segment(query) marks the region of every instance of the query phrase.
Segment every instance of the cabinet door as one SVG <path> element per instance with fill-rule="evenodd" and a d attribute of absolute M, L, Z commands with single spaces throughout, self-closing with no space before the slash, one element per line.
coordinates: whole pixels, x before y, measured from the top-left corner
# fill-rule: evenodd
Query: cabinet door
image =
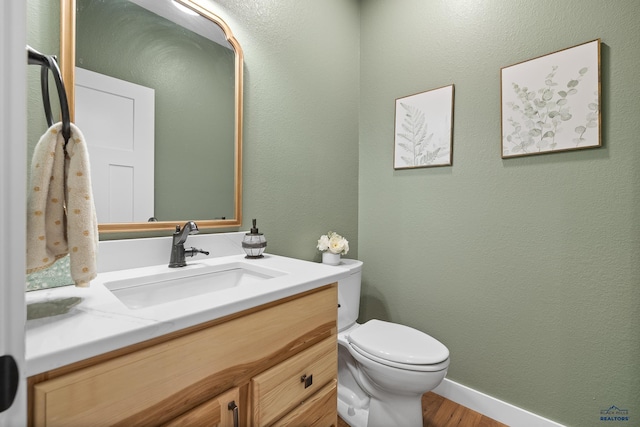
<path fill-rule="evenodd" d="M 337 376 L 337 343 L 334 335 L 262 373 L 254 377 L 251 381 L 253 405 L 253 423 L 256 427 L 260 427 L 269 425 L 307 400 Z"/>
<path fill-rule="evenodd" d="M 240 398 L 239 389 L 236 387 L 208 401 L 180 416 L 168 423 L 164 424 L 164 427 L 238 427 L 239 423 L 238 419 Z"/>

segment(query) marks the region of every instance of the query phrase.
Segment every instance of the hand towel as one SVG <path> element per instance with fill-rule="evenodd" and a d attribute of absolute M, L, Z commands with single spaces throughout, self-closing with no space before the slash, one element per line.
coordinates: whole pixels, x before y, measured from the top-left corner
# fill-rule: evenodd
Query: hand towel
<path fill-rule="evenodd" d="M 98 234 L 97 221 L 91 183 L 89 158 L 84 137 L 79 129 L 71 123 L 71 136 L 67 144 L 65 157 L 64 139 L 61 133 L 61 122 L 50 127 L 41 138 L 34 151 L 31 167 L 31 178 L 27 212 L 27 275 L 52 265 L 58 259 L 70 253 L 70 266 L 71 276 L 76 286 L 85 287 L 97 276 L 96 258 L 97 254 Z"/>

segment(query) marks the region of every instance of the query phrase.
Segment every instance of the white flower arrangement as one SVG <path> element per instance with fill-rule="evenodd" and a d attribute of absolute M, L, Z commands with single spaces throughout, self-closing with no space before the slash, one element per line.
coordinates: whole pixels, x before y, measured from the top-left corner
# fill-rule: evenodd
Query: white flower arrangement
<path fill-rule="evenodd" d="M 323 252 L 328 251 L 334 254 L 346 255 L 349 250 L 349 244 L 347 240 L 342 236 L 335 232 L 331 231 L 326 234 L 327 235 L 322 235 L 318 241 L 317 248 Z"/>

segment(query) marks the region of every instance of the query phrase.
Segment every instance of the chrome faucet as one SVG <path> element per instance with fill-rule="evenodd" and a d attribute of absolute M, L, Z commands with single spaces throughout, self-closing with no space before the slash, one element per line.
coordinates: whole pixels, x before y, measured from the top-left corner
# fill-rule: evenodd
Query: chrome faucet
<path fill-rule="evenodd" d="M 185 258 L 187 256 L 193 256 L 199 253 L 209 255 L 210 252 L 195 248 L 185 249 L 184 244 L 186 241 L 189 234 L 197 234 L 199 230 L 196 223 L 193 221 L 189 221 L 181 228 L 178 224 L 173 236 L 170 260 L 169 267 L 172 268 L 183 267 L 187 265 Z"/>

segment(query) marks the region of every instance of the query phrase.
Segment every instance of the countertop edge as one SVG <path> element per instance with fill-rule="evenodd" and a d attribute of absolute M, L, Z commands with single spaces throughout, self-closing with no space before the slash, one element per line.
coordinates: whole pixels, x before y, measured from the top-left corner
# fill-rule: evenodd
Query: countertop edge
<path fill-rule="evenodd" d="M 288 262 L 297 265 L 296 269 L 311 270 L 308 279 L 294 278 L 299 282 L 282 287 L 274 286 L 262 293 L 256 294 L 243 299 L 213 306 L 209 308 L 188 313 L 180 313 L 171 318 L 161 319 L 159 315 L 137 316 L 135 311 L 131 311 L 120 308 L 120 312 L 111 313 L 96 303 L 92 306 L 80 307 L 78 319 L 62 318 L 55 316 L 31 327 L 27 324 L 26 376 L 29 377 L 59 368 L 150 340 L 188 328 L 270 303 L 328 285 L 348 276 L 349 270 L 310 262 L 271 255 L 271 263 L 278 268 Z M 93 323 L 98 328 L 107 328 L 113 324 L 113 332 L 103 331 L 94 336 L 89 332 Z M 59 294 L 63 295 L 73 293 L 73 286 L 68 289 L 47 290 L 48 294 Z M 96 293 L 108 293 L 102 284 L 91 284 L 97 288 Z M 56 337 L 70 342 L 68 346 L 57 341 Z M 79 326 L 74 320 L 88 322 Z M 72 337 L 74 333 L 84 336 Z M 33 294 L 32 299 L 38 299 Z"/>

